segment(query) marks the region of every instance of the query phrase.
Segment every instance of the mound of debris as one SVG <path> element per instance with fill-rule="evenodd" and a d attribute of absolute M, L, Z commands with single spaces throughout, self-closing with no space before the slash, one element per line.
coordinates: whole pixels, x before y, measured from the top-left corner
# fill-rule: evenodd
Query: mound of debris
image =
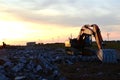
<path fill-rule="evenodd" d="M 13 49 L 6 50 L 8 54 L 9 55 L 5 58 L 0 60 L 0 80 L 66 80 L 66 78 L 65 77 L 61 75 L 60 71 L 57 66 L 53 62 L 52 64 L 52 60 L 49 54 L 50 53 L 49 50 L 41 48 L 37 49 L 26 48 L 22 50 L 21 49 L 17 49 L 11 50 Z"/>
<path fill-rule="evenodd" d="M 69 55 L 65 54 L 65 53 L 64 49 L 60 48 L 45 47 L 41 46 L 42 47 L 25 47 L 21 49 L 21 48 L 10 49 L 6 49 L 7 57 L 0 59 L 0 80 L 67 80 L 65 76 L 63 75 L 58 67 L 59 64 L 63 64 L 72 65 L 78 62 L 82 61 L 82 62 L 86 61 L 93 62 L 100 62 L 96 55 L 92 56 L 80 56 L 82 55 L 77 56 L 73 55 Z"/>

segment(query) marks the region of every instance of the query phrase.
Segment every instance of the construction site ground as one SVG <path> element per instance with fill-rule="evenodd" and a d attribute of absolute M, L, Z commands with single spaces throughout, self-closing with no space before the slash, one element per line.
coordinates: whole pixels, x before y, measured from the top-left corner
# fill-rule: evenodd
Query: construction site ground
<path fill-rule="evenodd" d="M 72 65 L 59 65 L 60 68 L 63 75 L 66 76 L 67 79 L 70 80 L 120 80 L 120 64 L 104 64 L 96 62 L 78 62 L 80 63 L 76 63 Z"/>
<path fill-rule="evenodd" d="M 113 64 L 111 63 L 104 63 L 93 61 L 95 62 L 79 62 L 75 63 L 72 65 L 60 64 L 59 67 L 60 68 L 63 75 L 66 76 L 67 79 L 70 80 L 120 80 L 120 63 Z M 120 50 L 117 50 L 117 56 L 119 59 L 120 61 Z"/>
<path fill-rule="evenodd" d="M 99 61 L 78 61 L 80 62 L 76 62 L 72 64 L 60 63 L 54 63 L 52 64 L 57 65 L 60 71 L 60 75 L 61 74 L 60 76 L 63 76 L 66 78 L 57 79 L 60 80 L 120 80 L 120 61 L 119 62 L 117 63 L 103 63 Z M 51 48 L 52 49 L 45 48 L 48 49 L 46 55 L 43 56 L 49 57 L 45 59 L 51 60 L 50 57 L 47 56 L 54 56 L 56 55 L 56 61 L 58 56 L 57 55 L 61 53 L 61 52 L 63 53 L 61 48 L 57 50 L 54 49 L 54 47 L 56 48 L 58 48 L 54 45 L 55 46 L 52 48 L 51 46 L 47 46 Z M 1 57 L 0 63 L 1 67 L 5 62 L 1 59 L 7 56 L 8 54 L 3 52 L 6 52 L 3 50 L 1 51 L 0 52 L 0 59 Z M 117 56 L 119 59 L 120 60 L 120 53 L 120 49 L 116 49 L 117 53 Z M 11 80 L 16 78 L 17 76 L 13 73 L 14 74 L 14 78 L 12 78 L 8 77 L 9 75 L 7 77 Z M 17 55 L 16 55 L 12 57 L 17 57 L 18 54 L 19 54 L 20 56 L 19 52 Z M 38 79 L 37 77 L 36 79 L 32 79 L 34 80 Z M 12 66 L 15 67 L 16 67 L 16 65 Z M 14 68 L 10 68 L 11 70 Z M 8 74 L 9 70 L 8 72 L 5 73 Z M 50 54 L 52 55 L 47 55 Z M 45 79 L 48 80 L 49 80 L 49 79 Z M 13 61 L 12 63 L 14 63 Z M 26 64 L 28 64 L 27 62 Z M 38 63 L 37 65 L 39 65 Z M 31 73 L 33 73 L 32 71 Z M 45 77 L 47 78 L 47 76 Z M 55 80 L 54 78 L 53 80 Z M 24 68 L 23 69 L 24 71 Z"/>

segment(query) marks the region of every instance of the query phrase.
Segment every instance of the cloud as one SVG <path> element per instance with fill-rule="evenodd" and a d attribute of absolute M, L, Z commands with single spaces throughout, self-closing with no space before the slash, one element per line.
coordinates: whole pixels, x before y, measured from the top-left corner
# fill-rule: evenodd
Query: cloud
<path fill-rule="evenodd" d="M 89 24 L 93 23 L 100 24 L 105 26 L 112 25 L 119 25 L 120 19 L 119 19 L 120 17 L 119 12 L 120 14 L 119 7 L 120 7 L 119 2 L 118 0 L 105 0 L 107 1 L 101 0 L 98 1 L 94 0 L 59 0 L 24 0 L 7 0 L 9 1 L 2 0 L 2 3 L 9 9 L 5 11 L 18 17 L 24 20 L 29 21 L 41 23 L 40 22 L 51 24 L 54 24 L 68 26 L 80 26 L 82 24 Z"/>
<path fill-rule="evenodd" d="M 51 34 L 51 38 L 55 36 L 52 35 L 55 34 L 58 36 L 62 36 L 61 40 L 62 39 L 66 39 L 72 32 L 75 36 L 78 35 L 80 27 L 81 26 L 85 24 L 97 24 L 99 25 L 104 38 L 107 39 L 106 37 L 106 33 L 108 32 L 112 34 L 110 35 L 111 39 L 119 39 L 120 36 L 117 34 L 120 34 L 120 27 L 119 29 L 120 23 L 120 9 L 119 11 L 120 5 L 120 1 L 118 0 L 0 0 L 0 8 L 1 6 L 0 13 L 1 17 L 0 15 L 1 20 L 4 13 L 4 17 L 6 20 L 8 16 L 9 18 L 8 22 L 9 21 L 15 20 L 19 22 L 30 22 L 27 24 L 25 23 L 30 30 L 35 30 L 35 32 L 27 32 L 28 36 L 31 38 L 31 35 L 34 34 L 34 36 L 39 37 L 39 34 L 43 34 L 48 37 L 48 41 Z M 49 30 L 50 30 L 52 26 L 53 30 L 52 29 L 49 35 Z M 55 26 L 53 25 L 51 24 L 55 24 Z M 65 34 L 64 32 L 66 32 L 66 36 Z M 34 39 L 33 37 L 32 39 Z M 33 24 L 34 23 L 36 24 Z M 76 29 L 73 29 L 74 28 Z M 39 31 L 36 31 L 37 30 Z M 42 33 L 39 33 L 40 32 Z M 46 34 L 48 35 L 45 35 Z M 57 41 L 57 38 L 56 39 Z"/>

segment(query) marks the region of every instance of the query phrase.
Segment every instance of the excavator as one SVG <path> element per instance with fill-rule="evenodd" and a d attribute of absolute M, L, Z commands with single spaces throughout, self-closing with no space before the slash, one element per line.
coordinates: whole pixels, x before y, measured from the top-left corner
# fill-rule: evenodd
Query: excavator
<path fill-rule="evenodd" d="M 104 47 L 103 39 L 101 33 L 101 32 L 97 24 L 88 25 L 89 24 L 82 26 L 82 27 L 79 34 L 77 38 L 69 38 L 69 40 L 65 42 L 65 45 L 66 53 L 70 55 L 84 55 L 88 56 L 93 55 L 97 55 L 98 59 L 103 62 L 108 63 L 115 63 L 117 62 L 116 51 L 113 49 L 103 49 Z M 97 51 L 91 48 L 92 42 L 92 36 L 95 37 L 96 42 L 98 49 Z"/>

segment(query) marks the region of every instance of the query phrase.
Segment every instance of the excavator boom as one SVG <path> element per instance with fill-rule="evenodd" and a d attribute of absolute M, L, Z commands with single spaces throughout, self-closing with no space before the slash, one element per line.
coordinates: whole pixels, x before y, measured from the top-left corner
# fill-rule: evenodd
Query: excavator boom
<path fill-rule="evenodd" d="M 84 25 L 81 29 L 80 33 L 77 39 L 79 42 L 80 43 L 82 44 L 81 40 L 84 40 L 84 36 L 89 35 L 93 35 L 95 38 L 98 48 L 98 49 L 102 49 L 102 45 L 103 41 L 99 27 L 95 24 L 91 25 Z"/>

